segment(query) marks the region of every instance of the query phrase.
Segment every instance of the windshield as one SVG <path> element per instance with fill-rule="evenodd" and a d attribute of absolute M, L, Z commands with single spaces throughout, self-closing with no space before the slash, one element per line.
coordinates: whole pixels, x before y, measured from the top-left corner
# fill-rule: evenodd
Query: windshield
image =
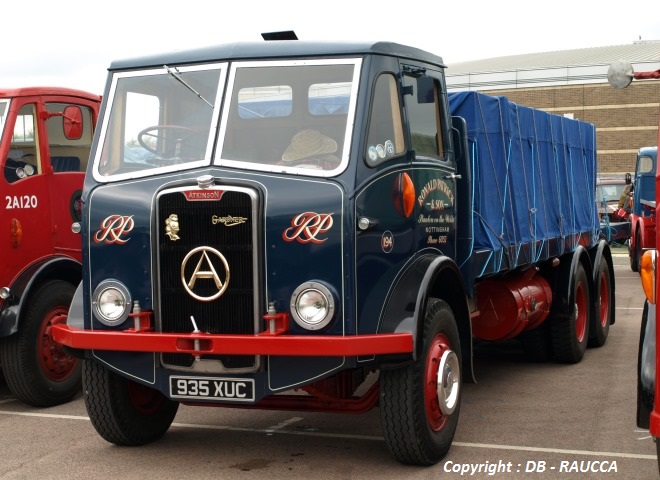
<path fill-rule="evenodd" d="M 99 145 L 95 160 L 94 175 L 98 181 L 112 181 L 214 164 L 256 170 L 324 176 L 334 175 L 344 169 L 347 163 L 357 92 L 360 59 L 330 60 L 235 62 L 228 71 L 228 64 L 179 67 L 165 65 L 158 69 L 114 74 L 109 95 L 109 101 L 101 127 Z M 222 91 L 226 74 L 229 78 L 224 99 Z"/>
<path fill-rule="evenodd" d="M 333 61 L 275 63 L 271 62 L 235 64 L 230 77 L 230 104 L 223 121 L 220 163 L 248 168 L 276 171 L 301 170 L 310 175 L 325 175 L 341 170 L 348 161 L 349 140 L 356 94 L 357 77 L 359 70 L 357 60 Z"/>
<path fill-rule="evenodd" d="M 6 122 L 7 114 L 9 110 L 9 105 L 10 101 L 8 100 L 0 100 L 0 140 L 2 137 L 2 133 L 3 133 Z"/>
<path fill-rule="evenodd" d="M 102 124 L 101 137 L 103 146 L 95 161 L 98 175 L 115 179 L 144 175 L 155 169 L 173 170 L 185 165 L 200 165 L 209 164 L 220 102 L 219 87 L 225 69 L 218 65 L 174 68 L 165 66 L 161 69 L 115 75 L 110 92 L 111 103 Z"/>
<path fill-rule="evenodd" d="M 618 202 L 624 190 L 626 185 L 623 183 L 619 184 L 605 184 L 597 185 L 596 190 L 596 196 L 597 200 L 601 201 L 610 202 Z"/>

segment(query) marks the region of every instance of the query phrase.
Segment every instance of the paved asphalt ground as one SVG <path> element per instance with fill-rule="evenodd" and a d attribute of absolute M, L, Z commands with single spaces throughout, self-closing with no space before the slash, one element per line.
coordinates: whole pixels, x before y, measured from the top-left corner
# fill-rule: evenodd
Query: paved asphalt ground
<path fill-rule="evenodd" d="M 0 479 L 252 479 L 490 479 L 598 479 L 646 480 L 659 478 L 653 439 L 635 426 L 636 369 L 639 329 L 643 300 L 638 275 L 630 270 L 626 252 L 620 249 L 615 257 L 617 320 L 604 347 L 588 350 L 582 362 L 576 365 L 540 364 L 526 362 L 517 343 L 479 349 L 476 354 L 477 384 L 465 384 L 461 416 L 453 447 L 445 459 L 431 468 L 407 467 L 394 462 L 385 449 L 376 410 L 360 416 L 345 415 L 181 407 L 170 432 L 158 442 L 141 448 L 123 448 L 108 444 L 98 436 L 88 420 L 82 397 L 62 406 L 38 410 L 16 401 L 0 380 Z M 481 473 L 470 471 L 481 466 Z"/>

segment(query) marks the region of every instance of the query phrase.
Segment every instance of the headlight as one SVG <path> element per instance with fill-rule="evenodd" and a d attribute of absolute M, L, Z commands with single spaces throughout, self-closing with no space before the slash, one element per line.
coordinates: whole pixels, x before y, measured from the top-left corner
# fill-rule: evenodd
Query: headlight
<path fill-rule="evenodd" d="M 315 282 L 306 282 L 298 287 L 292 294 L 291 303 L 291 313 L 296 323 L 303 328 L 310 330 L 318 330 L 323 328 L 329 324 L 334 317 L 335 309 L 335 302 L 334 297 L 330 290 L 322 284 Z"/>
<path fill-rule="evenodd" d="M 108 326 L 116 326 L 122 323 L 127 319 L 130 312 L 131 304 L 131 297 L 127 289 L 122 283 L 115 280 L 107 280 L 100 283 L 94 292 L 94 312 L 97 319 L 102 323 Z"/>

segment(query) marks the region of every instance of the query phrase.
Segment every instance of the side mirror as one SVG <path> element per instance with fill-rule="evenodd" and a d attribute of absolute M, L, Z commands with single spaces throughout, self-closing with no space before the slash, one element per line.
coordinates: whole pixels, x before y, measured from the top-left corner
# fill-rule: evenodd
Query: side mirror
<path fill-rule="evenodd" d="M 617 89 L 625 88 L 630 85 L 634 77 L 634 71 L 632 66 L 630 63 L 621 61 L 614 61 L 608 69 L 607 76 L 609 84 L 613 87 Z"/>
<path fill-rule="evenodd" d="M 82 110 L 79 106 L 71 105 L 65 107 L 64 112 L 42 112 L 41 117 L 45 120 L 54 117 L 63 117 L 63 132 L 66 139 L 71 140 L 78 140 L 82 137 L 83 129 L 83 117 Z"/>
<path fill-rule="evenodd" d="M 81 138 L 83 131 L 82 112 L 81 107 L 70 105 L 65 108 L 63 114 L 63 129 L 65 137 L 69 140 L 77 140 Z"/>

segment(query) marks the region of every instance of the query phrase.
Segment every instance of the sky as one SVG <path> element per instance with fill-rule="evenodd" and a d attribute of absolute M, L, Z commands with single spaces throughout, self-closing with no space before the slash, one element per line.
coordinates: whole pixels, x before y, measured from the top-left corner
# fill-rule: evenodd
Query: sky
<path fill-rule="evenodd" d="M 531 0 L 467 1 L 418 0 L 395 2 L 356 0 L 332 0 L 327 2 L 296 0 L 267 0 L 231 1 L 231 8 L 222 0 L 115 0 L 111 2 L 34 0 L 29 2 L 10 1 L 3 4 L 2 40 L 0 44 L 0 88 L 32 86 L 64 86 L 103 94 L 109 64 L 114 60 L 238 41 L 262 41 L 261 32 L 294 30 L 300 40 L 346 41 L 380 40 L 397 42 L 426 50 L 441 56 L 446 64 L 510 55 L 626 44 L 640 40 L 660 40 L 660 11 L 657 0 L 629 0 L 617 3 L 587 0 L 535 1 Z"/>

